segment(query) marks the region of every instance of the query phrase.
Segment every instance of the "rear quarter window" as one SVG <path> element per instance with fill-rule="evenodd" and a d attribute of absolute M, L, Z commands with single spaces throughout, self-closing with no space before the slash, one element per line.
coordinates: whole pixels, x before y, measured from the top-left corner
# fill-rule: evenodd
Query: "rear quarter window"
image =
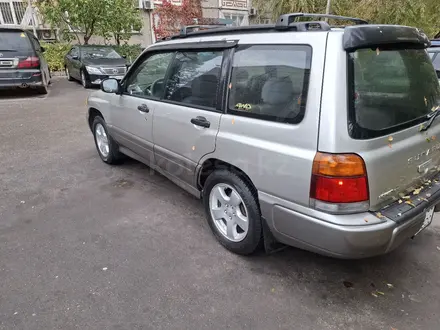
<path fill-rule="evenodd" d="M 26 33 L 18 31 L 0 31 L 0 51 L 28 51 L 32 48 L 28 37 Z"/>
<path fill-rule="evenodd" d="M 349 68 L 349 132 L 351 137 L 358 139 L 367 139 L 381 136 L 413 126 L 425 121 L 432 108 L 437 106 L 440 102 L 440 85 L 429 56 L 425 50 L 418 49 L 383 50 L 379 49 L 362 49 L 348 54 Z"/>
<path fill-rule="evenodd" d="M 301 122 L 304 116 L 306 103 L 310 71 L 312 50 L 310 46 L 302 45 L 242 45 L 235 51 L 229 88 L 228 112 L 243 116 L 272 121 L 295 124 Z"/>

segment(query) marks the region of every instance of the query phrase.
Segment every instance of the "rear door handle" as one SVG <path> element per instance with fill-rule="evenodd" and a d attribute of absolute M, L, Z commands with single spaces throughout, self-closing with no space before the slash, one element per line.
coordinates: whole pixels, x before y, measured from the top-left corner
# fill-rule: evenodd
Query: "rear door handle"
<path fill-rule="evenodd" d="M 149 113 L 150 110 L 149 109 L 147 105 L 146 104 L 142 104 L 138 106 L 137 109 L 141 112 L 145 113 Z"/>
<path fill-rule="evenodd" d="M 196 118 L 192 118 L 191 121 L 191 123 L 197 126 L 202 126 L 200 127 L 208 128 L 210 127 L 210 123 L 205 117 L 201 116 L 197 116 Z"/>

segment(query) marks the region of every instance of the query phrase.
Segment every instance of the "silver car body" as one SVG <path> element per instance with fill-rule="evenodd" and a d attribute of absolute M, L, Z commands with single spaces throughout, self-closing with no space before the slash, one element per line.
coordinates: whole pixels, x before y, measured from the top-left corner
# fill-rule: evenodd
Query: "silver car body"
<path fill-rule="evenodd" d="M 419 208 L 416 214 L 400 222 L 376 214 L 384 207 L 397 200 L 419 182 L 424 175 L 418 172 L 418 167 L 429 160 L 430 171 L 440 163 L 440 143 L 433 141 L 427 144 L 425 135 L 419 133 L 419 125 L 393 133 L 391 147 L 388 136 L 362 140 L 351 139 L 348 134 L 347 102 L 347 53 L 341 46 L 343 41 L 343 29 L 328 31 L 305 33 L 296 32 L 246 33 L 227 36 L 206 35 L 195 38 L 197 42 L 209 42 L 227 40 L 238 40 L 238 44 L 257 44 L 272 45 L 287 44 L 310 45 L 313 51 L 305 117 L 299 124 L 289 124 L 244 117 L 222 112 L 212 112 L 150 99 L 142 99 L 126 95 L 107 94 L 101 91 L 93 92 L 88 99 L 89 114 L 97 109 L 104 118 L 111 134 L 118 143 L 122 152 L 149 165 L 195 196 L 200 197 L 200 174 L 204 164 L 218 160 L 242 171 L 257 189 L 262 216 L 273 236 L 282 243 L 327 255 L 343 258 L 361 258 L 389 252 L 418 231 L 425 218 L 426 208 Z M 370 201 L 367 210 L 350 214 L 336 214 L 319 210 L 311 206 L 310 193 L 312 166 L 317 151 L 329 153 L 356 153 L 364 159 L 368 175 Z M 191 119 L 198 116 L 205 116 L 211 123 L 210 128 L 201 128 L 191 124 Z M 193 37 L 160 42 L 160 46 L 180 45 L 184 43 L 195 42 Z M 436 121 L 429 131 L 430 137 L 440 134 L 440 126 Z M 147 113 L 138 112 L 137 107 L 145 103 L 151 111 Z M 144 51 L 144 56 L 155 47 L 154 45 Z M 436 205 L 438 198 L 428 205 Z"/>

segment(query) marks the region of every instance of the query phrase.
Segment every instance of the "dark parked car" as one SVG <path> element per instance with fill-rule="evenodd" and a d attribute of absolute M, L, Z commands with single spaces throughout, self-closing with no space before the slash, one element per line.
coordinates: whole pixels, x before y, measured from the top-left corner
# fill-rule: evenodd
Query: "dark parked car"
<path fill-rule="evenodd" d="M 114 78 L 120 80 L 125 74 L 127 70 L 127 64 L 126 59 L 117 52 L 111 46 L 74 46 L 68 53 L 65 58 L 65 68 L 67 77 L 69 81 L 74 80 L 79 80 L 86 89 L 94 85 L 99 85 L 104 78 Z"/>
<path fill-rule="evenodd" d="M 430 57 L 432 61 L 437 74 L 437 76 L 439 79 L 440 81 L 440 47 L 436 48 L 429 48 L 428 51 Z"/>
<path fill-rule="evenodd" d="M 44 49 L 40 44 L 37 38 L 27 31 L 17 28 L 0 28 L 0 89 L 21 88 L 32 88 L 43 94 L 47 94 L 48 86 L 50 83 L 50 72 L 46 61 L 43 55 Z"/>

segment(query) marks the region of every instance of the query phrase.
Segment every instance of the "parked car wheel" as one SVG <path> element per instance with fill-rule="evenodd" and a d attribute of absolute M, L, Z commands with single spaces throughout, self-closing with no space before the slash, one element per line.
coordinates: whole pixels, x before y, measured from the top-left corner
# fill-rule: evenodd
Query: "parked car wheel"
<path fill-rule="evenodd" d="M 71 77 L 69 69 L 66 67 L 65 70 L 68 82 L 69 81 L 72 81 L 75 80 Z"/>
<path fill-rule="evenodd" d="M 91 82 L 90 84 L 89 78 L 88 78 L 86 73 L 85 70 L 81 70 L 81 82 L 83 86 L 83 87 L 87 89 L 91 87 Z"/>
<path fill-rule="evenodd" d="M 95 117 L 92 125 L 94 138 L 96 147 L 99 155 L 104 162 L 108 164 L 115 164 L 119 162 L 122 158 L 117 145 L 108 133 L 106 124 L 103 118 L 99 116 Z"/>
<path fill-rule="evenodd" d="M 45 86 L 39 87 L 37 88 L 37 92 L 40 94 L 44 95 L 48 94 L 48 89 L 47 85 L 43 85 Z"/>
<path fill-rule="evenodd" d="M 254 188 L 235 173 L 225 170 L 219 170 L 213 172 L 207 179 L 203 192 L 203 201 L 208 222 L 217 240 L 227 249 L 235 253 L 243 255 L 249 255 L 256 251 L 262 242 L 262 230 L 261 215 L 258 203 L 258 196 Z"/>

